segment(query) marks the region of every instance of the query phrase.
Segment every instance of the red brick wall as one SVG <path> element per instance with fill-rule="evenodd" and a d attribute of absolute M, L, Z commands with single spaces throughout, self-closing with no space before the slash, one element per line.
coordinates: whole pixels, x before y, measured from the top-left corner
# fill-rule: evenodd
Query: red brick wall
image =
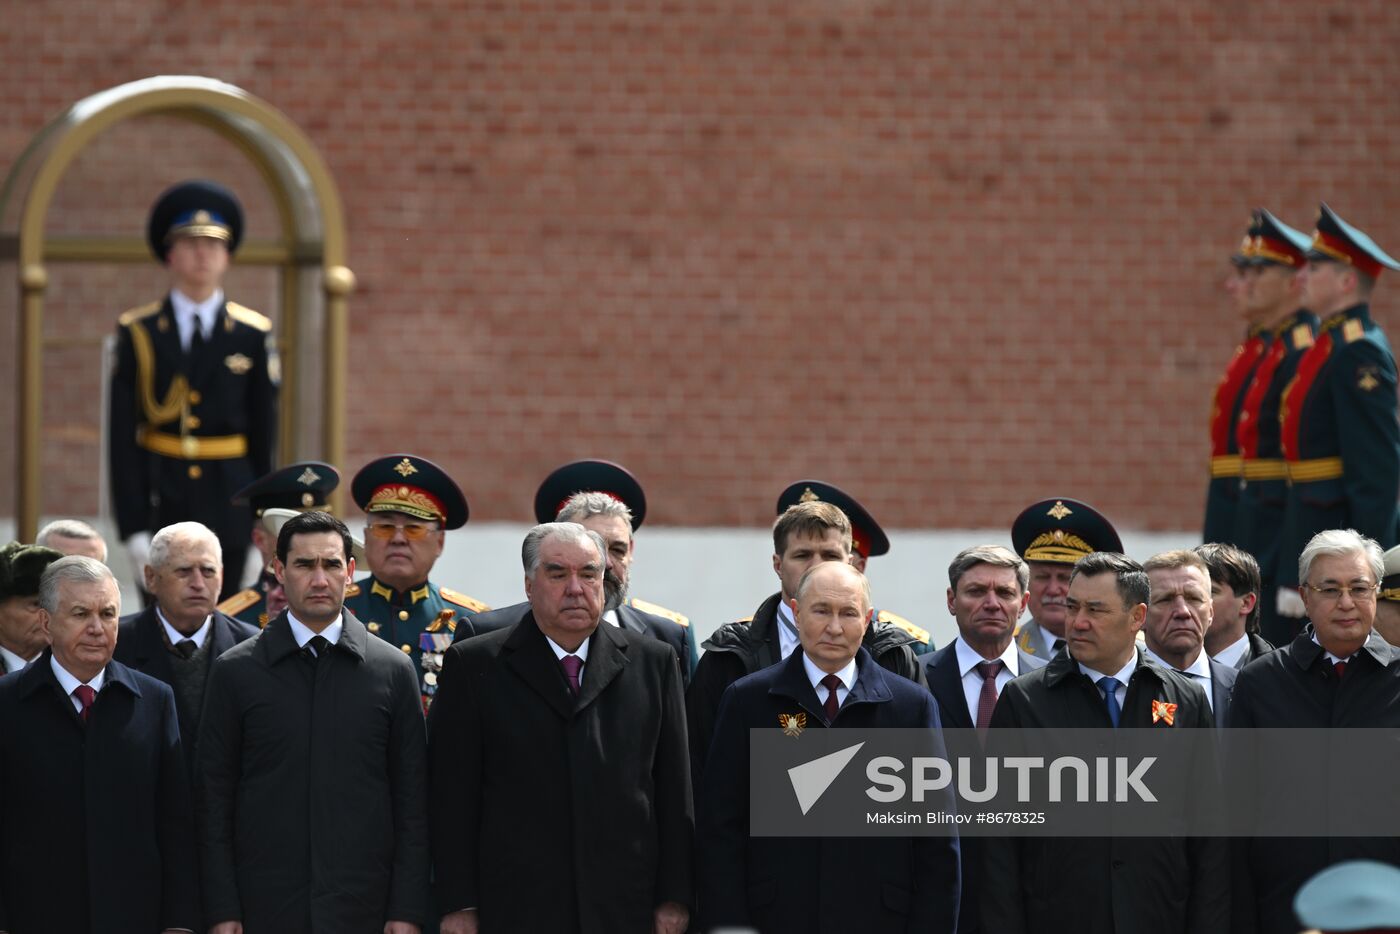
<path fill-rule="evenodd" d="M 349 470 L 377 453 L 406 448 L 440 460 L 462 480 L 477 518 L 526 519 L 536 481 L 563 459 L 603 455 L 629 464 L 647 486 L 655 523 L 697 525 L 766 523 L 778 488 L 804 474 L 844 484 L 892 528 L 1001 526 L 1030 499 L 1055 493 L 1089 498 L 1127 528 L 1188 528 L 1199 522 L 1209 393 L 1239 331 L 1217 287 L 1250 206 L 1261 203 L 1306 228 L 1321 197 L 1399 253 L 1400 3 L 1213 0 L 1131 5 L 1113 0 L 711 2 L 213 2 L 66 0 L 7 4 L 0 36 L 0 166 L 7 166 L 49 118 L 86 93 L 152 74 L 198 73 L 232 82 L 276 105 L 303 127 L 327 159 L 347 204 L 353 270 Z M 117 311 L 158 293 L 160 271 L 130 266 L 56 269 L 49 336 L 67 342 L 47 350 L 46 511 L 95 509 L 95 345 Z M 139 231 L 149 199 L 170 181 L 193 173 L 231 179 L 249 205 L 253 235 L 271 234 L 271 209 L 248 166 L 205 131 L 147 119 L 106 136 L 66 179 L 52 227 L 71 232 Z M 267 271 L 242 269 L 230 281 L 234 296 L 270 311 L 276 289 Z M 1377 318 L 1400 328 L 1400 289 L 1381 283 Z M 12 344 L 15 287 L 0 283 L 0 342 Z M 12 467 L 0 468 L 0 508 L 9 511 Z M 12 406 L 2 406 L 0 432 L 12 433 Z"/>

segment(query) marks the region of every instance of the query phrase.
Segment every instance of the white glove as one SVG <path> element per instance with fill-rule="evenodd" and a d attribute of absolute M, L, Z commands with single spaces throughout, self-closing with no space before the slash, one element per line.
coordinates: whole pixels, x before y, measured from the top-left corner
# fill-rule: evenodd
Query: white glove
<path fill-rule="evenodd" d="M 1276 599 L 1276 611 L 1280 616 L 1298 619 L 1303 618 L 1306 614 L 1305 606 L 1301 595 L 1296 588 L 1286 587 L 1280 587 L 1277 592 Z"/>
<path fill-rule="evenodd" d="M 125 540 L 125 544 L 133 566 L 133 574 L 139 587 L 144 587 L 144 572 L 148 562 L 152 534 L 148 531 L 142 531 L 133 534 Z"/>

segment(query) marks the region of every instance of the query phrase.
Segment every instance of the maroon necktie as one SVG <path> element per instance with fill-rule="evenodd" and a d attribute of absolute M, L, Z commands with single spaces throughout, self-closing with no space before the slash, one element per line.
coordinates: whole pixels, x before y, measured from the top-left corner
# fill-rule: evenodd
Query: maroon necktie
<path fill-rule="evenodd" d="M 824 712 L 828 722 L 833 721 L 839 710 L 840 704 L 837 692 L 839 688 L 843 686 L 841 679 L 836 674 L 827 674 L 821 681 L 822 686 L 827 688 L 829 692 L 824 703 Z"/>
<path fill-rule="evenodd" d="M 1348 665 L 1348 661 L 1339 661 L 1334 664 L 1334 668 L 1338 681 L 1345 679 Z"/>
<path fill-rule="evenodd" d="M 95 700 L 96 692 L 91 686 L 85 684 L 81 684 L 73 690 L 73 695 L 77 697 L 81 705 L 81 709 L 79 713 L 80 720 L 85 724 L 88 720 L 90 710 Z"/>
<path fill-rule="evenodd" d="M 993 713 L 998 697 L 996 685 L 996 679 L 1004 666 L 1001 660 L 978 663 L 977 668 L 979 673 L 983 679 L 980 692 L 976 717 L 976 726 L 977 730 L 984 733 L 989 728 Z"/>
<path fill-rule="evenodd" d="M 560 661 L 566 675 L 571 693 L 577 697 L 580 690 L 580 673 L 584 663 L 578 656 L 569 654 L 562 657 Z"/>

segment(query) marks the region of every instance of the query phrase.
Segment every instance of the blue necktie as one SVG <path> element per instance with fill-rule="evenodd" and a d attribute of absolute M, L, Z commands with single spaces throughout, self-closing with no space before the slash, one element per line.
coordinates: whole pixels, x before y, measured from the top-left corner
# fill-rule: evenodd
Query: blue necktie
<path fill-rule="evenodd" d="M 1120 683 L 1115 677 L 1103 677 L 1096 683 L 1104 692 L 1108 714 L 1112 724 L 1115 728 L 1119 725 L 1121 710 L 1116 695 L 1116 691 Z"/>

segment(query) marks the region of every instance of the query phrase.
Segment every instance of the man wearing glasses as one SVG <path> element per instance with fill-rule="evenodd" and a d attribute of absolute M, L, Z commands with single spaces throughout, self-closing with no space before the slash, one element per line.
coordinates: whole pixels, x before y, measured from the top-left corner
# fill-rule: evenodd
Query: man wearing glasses
<path fill-rule="evenodd" d="M 468 502 L 459 487 L 446 472 L 432 462 L 414 455 L 394 454 L 376 459 L 360 470 L 351 483 L 352 498 L 367 515 L 365 549 L 370 575 L 356 582 L 347 593 L 345 605 L 370 631 L 410 656 L 419 675 L 425 710 L 436 691 L 443 653 L 451 646 L 459 620 L 491 608 L 464 594 L 431 582 L 429 576 L 444 547 L 445 531 L 463 526 L 468 518 Z"/>
<path fill-rule="evenodd" d="M 1383 556 L 1377 542 L 1350 529 L 1322 531 L 1310 538 L 1299 559 L 1300 593 L 1310 624 L 1288 645 L 1247 665 L 1237 677 L 1227 724 L 1233 728 L 1400 728 L 1400 653 L 1373 630 L 1379 584 L 1383 575 Z M 1232 930 L 1268 932 L 1296 931 L 1291 905 L 1300 885 L 1328 864 L 1363 855 L 1400 864 L 1400 839 L 1314 837 L 1280 842 L 1277 838 L 1261 837 L 1246 842 L 1248 872 L 1234 880 L 1233 907 L 1236 917 Z M 1308 793 L 1316 790 L 1299 787 L 1299 807 Z"/>

